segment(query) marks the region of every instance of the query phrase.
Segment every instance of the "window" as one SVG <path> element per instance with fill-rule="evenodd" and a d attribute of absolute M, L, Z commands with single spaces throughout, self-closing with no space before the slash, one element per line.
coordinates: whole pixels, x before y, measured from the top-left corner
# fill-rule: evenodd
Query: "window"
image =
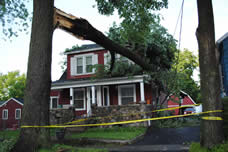
<path fill-rule="evenodd" d="M 21 119 L 21 109 L 16 109 L 15 112 L 15 119 Z"/>
<path fill-rule="evenodd" d="M 82 87 L 82 89 L 74 89 L 74 95 L 73 93 L 74 99 L 74 103 L 77 110 L 85 110 L 85 101 L 84 103 L 85 99 L 85 91 Z"/>
<path fill-rule="evenodd" d="M 135 85 L 126 85 L 122 86 L 119 86 L 119 104 L 122 105 L 130 104 L 134 102 L 136 102 L 136 96 L 135 89 Z"/>
<path fill-rule="evenodd" d="M 57 109 L 58 107 L 58 97 L 51 97 L 50 102 L 50 109 Z"/>
<path fill-rule="evenodd" d="M 2 119 L 6 120 L 7 118 L 8 120 L 8 109 L 3 109 L 2 115 Z"/>
<path fill-rule="evenodd" d="M 81 57 L 79 58 L 77 58 L 77 74 L 82 74 L 83 72 L 83 58 Z"/>
<path fill-rule="evenodd" d="M 86 59 L 86 73 L 91 73 L 92 71 L 92 56 L 87 56 Z"/>
<path fill-rule="evenodd" d="M 94 65 L 98 63 L 98 56 L 99 55 L 95 54 L 90 53 L 90 54 L 81 55 L 77 55 L 73 57 L 72 56 L 70 60 L 71 64 L 70 62 L 71 75 L 77 75 L 90 74 L 95 72 L 95 70 L 94 70 L 92 65 Z"/>

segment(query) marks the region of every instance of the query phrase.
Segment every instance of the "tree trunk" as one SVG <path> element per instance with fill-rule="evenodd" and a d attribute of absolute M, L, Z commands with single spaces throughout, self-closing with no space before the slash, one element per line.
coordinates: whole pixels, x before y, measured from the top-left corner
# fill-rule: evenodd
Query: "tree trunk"
<path fill-rule="evenodd" d="M 28 64 L 27 78 L 26 85 L 24 101 L 25 103 L 23 109 L 22 121 L 21 125 L 41 125 L 41 126 L 49 124 L 49 100 L 50 96 L 51 76 L 51 68 L 52 46 L 53 24 L 54 0 L 34 0 L 33 5 L 33 14 L 32 29 L 30 45 Z M 10 152 L 32 152 L 36 150 L 39 146 L 43 146 L 49 144 L 50 138 L 48 129 L 40 128 L 22 128 L 20 134 L 19 138 L 16 144 Z"/>
<path fill-rule="evenodd" d="M 200 74 L 201 82 L 200 80 L 201 85 L 201 89 L 203 106 L 203 111 L 207 111 L 220 110 L 222 109 L 222 104 L 220 96 L 220 88 L 218 60 L 216 58 L 216 49 L 215 42 L 214 23 L 213 14 L 212 1 L 210 0 L 197 0 L 198 9 L 199 23 L 196 33 L 198 41 L 199 51 Z M 202 120 L 201 125 L 201 145 L 205 147 L 210 148 L 217 144 L 221 143 L 224 139 L 222 124 L 222 121 L 210 120 Z M 222 113 L 211 113 L 207 116 L 217 116 L 221 117 Z"/>

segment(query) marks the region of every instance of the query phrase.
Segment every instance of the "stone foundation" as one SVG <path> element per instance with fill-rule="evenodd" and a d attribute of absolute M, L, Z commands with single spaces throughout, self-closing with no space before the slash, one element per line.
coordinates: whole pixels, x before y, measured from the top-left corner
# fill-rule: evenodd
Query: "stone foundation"
<path fill-rule="evenodd" d="M 86 123 L 101 123 L 116 122 L 132 120 L 137 120 L 151 117 L 152 113 L 143 113 L 152 111 L 152 105 L 140 104 L 131 104 L 129 105 L 120 105 L 122 106 L 116 105 L 112 105 L 108 107 L 102 107 L 92 106 L 92 117 L 103 117 L 100 119 L 91 119 Z M 146 122 L 134 123 L 128 124 L 124 124 L 124 126 L 148 126 L 148 121 L 144 121 Z"/>
<path fill-rule="evenodd" d="M 49 116 L 50 120 L 50 124 L 52 125 L 59 124 L 64 124 L 64 123 L 72 121 L 72 119 L 73 119 L 75 115 L 74 114 L 74 110 L 73 112 L 72 108 L 68 108 L 70 109 L 56 109 L 50 110 Z"/>

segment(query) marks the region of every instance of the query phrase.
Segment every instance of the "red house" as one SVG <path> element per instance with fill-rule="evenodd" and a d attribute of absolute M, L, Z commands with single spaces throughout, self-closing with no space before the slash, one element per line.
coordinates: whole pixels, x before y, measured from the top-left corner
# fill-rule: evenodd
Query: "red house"
<path fill-rule="evenodd" d="M 23 106 L 23 100 L 18 98 L 12 98 L 6 101 L 0 101 L 0 129 L 12 128 L 16 128 L 19 127 L 20 122 L 21 118 L 21 114 Z"/>
<path fill-rule="evenodd" d="M 78 49 L 65 53 L 67 56 L 67 70 L 63 74 L 60 79 L 52 83 L 50 99 L 50 109 L 67 109 L 73 106 L 75 107 L 75 112 L 76 116 L 85 115 L 89 116 L 91 113 L 91 106 L 95 105 L 99 107 L 114 105 L 122 105 L 140 103 L 146 103 L 144 102 L 152 103 L 152 93 L 151 86 L 145 82 L 145 75 L 137 75 L 129 77 L 114 77 L 98 79 L 92 79 L 95 73 L 95 69 L 92 68 L 92 66 L 98 64 L 105 65 L 109 62 L 110 56 L 108 51 L 102 47 L 96 44 L 92 44 L 88 45 L 84 45 Z M 128 60 L 129 64 L 134 64 L 132 61 Z"/>
<path fill-rule="evenodd" d="M 183 114 L 187 114 L 192 113 L 194 112 L 194 108 L 193 108 L 196 103 L 195 102 L 188 94 L 183 91 L 180 91 L 180 100 L 179 98 L 172 95 L 168 100 L 168 108 L 170 108 L 182 106 L 190 106 L 192 107 L 181 108 L 183 112 L 181 113 Z M 180 110 L 178 109 L 173 110 L 176 112 L 173 114 L 177 115 L 180 114 Z"/>

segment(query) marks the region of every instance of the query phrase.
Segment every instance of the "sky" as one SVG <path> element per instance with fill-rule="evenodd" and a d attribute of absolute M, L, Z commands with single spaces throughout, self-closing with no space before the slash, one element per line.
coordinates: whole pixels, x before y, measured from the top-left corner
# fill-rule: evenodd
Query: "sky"
<path fill-rule="evenodd" d="M 12 41 L 4 41 L 1 37 L 4 36 L 0 32 L 0 73 L 6 74 L 8 72 L 18 70 L 22 73 L 26 73 L 27 69 L 27 64 L 29 51 L 30 35 L 30 31 L 29 34 L 21 33 L 18 37 L 10 39 Z M 88 20 L 94 27 L 103 32 L 107 32 L 113 21 L 120 23 L 117 13 L 112 16 L 104 16 L 99 14 L 96 7 L 92 6 L 96 4 L 94 0 L 66 0 L 68 1 L 60 0 L 55 0 L 55 7 L 60 9 L 75 16 L 84 18 Z M 196 29 L 198 25 L 198 21 L 196 0 L 185 0 L 184 6 L 181 41 L 180 45 L 182 51 L 185 47 L 195 54 L 199 53 L 198 52 L 198 46 L 195 34 Z M 52 68 L 52 80 L 58 80 L 63 73 L 60 67 L 60 63 L 63 59 L 63 55 L 59 55 L 67 48 L 71 48 L 74 44 L 75 45 L 89 44 L 93 42 L 79 40 L 67 33 L 58 29 L 53 33 L 53 45 Z M 228 9 L 225 7 L 228 6 L 228 0 L 212 0 L 213 2 L 216 41 L 228 31 L 228 20 L 226 15 L 228 14 Z M 177 21 L 178 16 L 180 11 L 182 0 L 169 0 L 169 4 L 168 9 L 164 9 L 160 12 L 164 20 L 161 20 L 161 24 L 166 28 L 167 28 L 169 33 L 173 35 Z M 178 24 L 176 32 L 174 36 L 177 39 L 179 39 L 180 24 Z M 32 9 L 32 4 L 30 4 L 28 9 Z M 31 25 L 29 28 L 31 29 Z"/>

